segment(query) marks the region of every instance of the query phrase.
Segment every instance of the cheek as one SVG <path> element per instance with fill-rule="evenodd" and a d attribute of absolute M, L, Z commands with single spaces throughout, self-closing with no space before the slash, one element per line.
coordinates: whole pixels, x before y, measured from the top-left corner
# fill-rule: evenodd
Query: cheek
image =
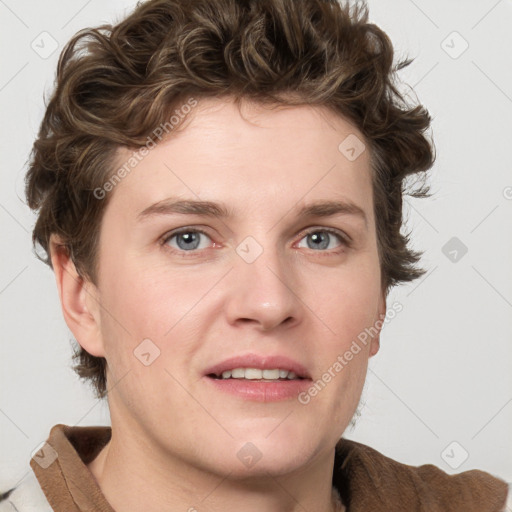
<path fill-rule="evenodd" d="M 147 370 L 136 357 L 139 352 L 159 354 L 154 364 L 156 368 L 165 363 L 168 368 L 184 367 L 196 348 L 201 337 L 202 315 L 207 314 L 207 300 L 200 301 L 219 279 L 217 274 L 206 276 L 197 272 L 170 271 L 164 268 L 148 265 L 138 266 L 127 261 L 118 261 L 115 267 L 104 279 L 103 284 L 101 318 L 101 332 L 109 365 L 115 374 L 123 373 L 129 369 L 142 378 L 151 380 L 156 372 Z"/>
<path fill-rule="evenodd" d="M 377 266 L 369 265 L 358 270 L 352 269 L 337 279 L 321 280 L 325 283 L 323 296 L 318 299 L 314 310 L 325 326 L 322 330 L 324 334 L 318 342 L 317 348 L 321 347 L 322 355 L 314 354 L 320 363 L 319 370 L 321 381 L 320 388 L 325 382 L 330 391 L 323 396 L 332 406 L 331 415 L 345 417 L 348 411 L 354 412 L 365 381 L 371 342 L 378 334 L 376 327 L 380 294 L 380 274 Z M 332 402 L 327 396 L 331 396 Z"/>
<path fill-rule="evenodd" d="M 203 280 L 194 280 L 194 276 L 180 271 L 170 273 L 168 269 L 156 267 L 142 260 L 138 262 L 127 260 L 116 263 L 114 270 L 104 279 L 103 286 L 104 290 L 103 297 L 105 307 L 111 314 L 111 320 L 118 320 L 116 328 L 124 327 L 125 335 L 128 331 L 133 337 L 153 337 L 159 339 L 163 338 L 179 321 L 185 317 L 207 288 L 208 283 Z"/>
<path fill-rule="evenodd" d="M 378 319 L 379 301 L 381 295 L 380 282 L 380 273 L 377 262 L 375 265 L 362 265 L 358 268 L 352 267 L 341 272 L 337 279 L 332 277 L 323 280 L 324 286 L 324 293 L 317 298 L 315 309 L 318 311 L 318 316 L 325 319 L 325 324 L 330 328 L 329 332 L 334 343 L 341 349 L 348 343 L 348 345 L 362 333 L 374 325 Z"/>

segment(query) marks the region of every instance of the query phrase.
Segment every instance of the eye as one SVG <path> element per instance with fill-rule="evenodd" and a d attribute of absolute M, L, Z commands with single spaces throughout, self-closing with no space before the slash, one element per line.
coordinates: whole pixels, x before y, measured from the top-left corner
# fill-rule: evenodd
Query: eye
<path fill-rule="evenodd" d="M 202 237 L 210 238 L 203 230 L 188 228 L 184 228 L 166 236 L 162 242 L 163 245 L 168 245 L 173 249 L 180 251 L 184 251 L 188 252 L 206 248 L 200 246 Z"/>
<path fill-rule="evenodd" d="M 176 252 L 188 252 L 190 253 L 211 247 L 211 237 L 204 231 L 197 228 L 189 228 L 185 227 L 164 236 L 161 243 Z M 317 228 L 306 233 L 300 240 L 307 240 L 307 248 L 317 251 L 326 252 L 329 248 L 335 253 L 342 252 L 343 249 L 350 246 L 349 240 L 343 233 L 333 229 L 321 228 Z M 339 244 L 333 247 L 337 238 Z M 210 244 L 209 242 L 201 239 L 210 240 Z M 213 246 L 217 245 L 214 242 Z"/>
<path fill-rule="evenodd" d="M 332 246 L 331 242 L 337 238 L 340 243 L 338 246 L 342 248 L 349 245 L 347 239 L 340 233 L 336 230 L 328 229 L 318 229 L 318 228 L 309 232 L 300 240 L 307 239 L 307 248 L 317 251 L 320 250 L 331 249 L 335 249 L 337 248 Z M 338 251 L 333 252 L 340 252 L 339 248 Z"/>

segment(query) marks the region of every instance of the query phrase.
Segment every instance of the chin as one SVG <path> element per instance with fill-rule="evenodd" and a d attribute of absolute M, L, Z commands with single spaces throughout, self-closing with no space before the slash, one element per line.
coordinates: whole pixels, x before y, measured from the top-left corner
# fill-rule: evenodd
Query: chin
<path fill-rule="evenodd" d="M 219 466 L 223 469 L 222 474 L 226 475 L 229 474 L 229 479 L 242 481 L 248 479 L 259 479 L 267 481 L 269 477 L 283 477 L 302 470 L 306 467 L 310 459 L 307 454 L 301 453 L 286 453 L 282 452 L 276 453 L 269 453 L 265 451 L 260 454 L 258 459 L 256 458 L 253 463 L 241 463 L 241 461 L 231 459 L 222 461 Z"/>
<path fill-rule="evenodd" d="M 244 429 L 244 433 L 240 433 L 233 439 L 226 439 L 224 443 L 215 443 L 214 453 L 210 452 L 212 458 L 215 462 L 216 471 L 225 475 L 230 474 L 229 479 L 262 478 L 268 479 L 269 475 L 276 476 L 283 476 L 300 470 L 313 461 L 328 441 L 320 439 L 317 435 L 312 437 L 311 430 L 304 429 L 290 428 L 279 431 L 280 426 L 273 432 L 270 428 L 260 429 Z M 211 449 L 211 445 L 205 447 L 206 450 Z M 274 430 L 276 426 L 275 420 L 273 426 Z M 266 426 L 271 422 L 267 421 Z"/>

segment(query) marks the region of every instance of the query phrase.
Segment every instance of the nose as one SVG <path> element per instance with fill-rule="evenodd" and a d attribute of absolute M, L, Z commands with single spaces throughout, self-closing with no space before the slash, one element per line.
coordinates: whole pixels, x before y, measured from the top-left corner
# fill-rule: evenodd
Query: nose
<path fill-rule="evenodd" d="M 285 256 L 276 249 L 266 248 L 259 248 L 264 251 L 253 261 L 242 251 L 234 254 L 234 268 L 229 277 L 229 292 L 228 303 L 226 308 L 228 321 L 232 325 L 254 324 L 254 327 L 262 331 L 270 331 L 277 328 L 282 324 L 289 327 L 298 323 L 303 315 L 303 304 L 300 298 L 300 287 L 294 275 L 293 267 L 284 260 Z M 258 250 L 253 246 L 249 246 L 251 251 Z"/>

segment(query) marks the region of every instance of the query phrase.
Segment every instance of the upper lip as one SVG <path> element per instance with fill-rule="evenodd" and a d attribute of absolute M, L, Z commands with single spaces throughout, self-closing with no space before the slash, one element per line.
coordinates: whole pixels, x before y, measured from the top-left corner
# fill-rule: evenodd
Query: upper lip
<path fill-rule="evenodd" d="M 225 371 L 239 368 L 276 369 L 292 371 L 299 377 L 306 379 L 311 379 L 308 371 L 303 365 L 285 356 L 277 355 L 267 356 L 255 354 L 249 354 L 231 357 L 206 369 L 205 375 L 215 374 L 220 375 Z"/>

